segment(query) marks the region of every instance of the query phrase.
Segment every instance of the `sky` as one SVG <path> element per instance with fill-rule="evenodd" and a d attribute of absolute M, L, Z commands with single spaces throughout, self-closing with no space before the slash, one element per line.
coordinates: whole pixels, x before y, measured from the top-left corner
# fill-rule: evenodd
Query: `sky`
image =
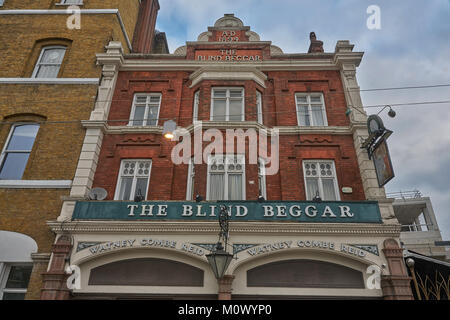
<path fill-rule="evenodd" d="M 233 13 L 261 37 L 262 41 L 270 41 L 287 53 L 306 53 L 309 46 L 309 32 L 314 31 L 318 39 L 324 42 L 325 52 L 334 52 L 337 40 L 348 40 L 355 45 L 354 51 L 365 51 L 362 63 L 357 71 L 357 78 L 361 89 L 385 88 L 450 84 L 450 0 L 275 0 L 161 0 L 156 29 L 166 33 L 171 54 L 187 41 L 196 41 L 199 34 L 205 31 L 226 13 Z M 435 214 L 444 240 L 450 240 L 450 103 L 393 107 L 397 114 L 395 118 L 388 117 L 387 109 L 380 114 L 386 127 L 394 131 L 388 142 L 396 177 L 385 186 L 387 192 L 419 190 L 423 195 L 431 198 Z M 401 103 L 450 100 L 450 87 L 438 88 L 366 92 L 361 93 L 365 106 Z M 380 29 L 368 29 L 367 22 L 373 12 L 366 13 L 371 4 L 380 7 Z M 365 108 L 368 114 L 378 113 L 382 108 Z"/>

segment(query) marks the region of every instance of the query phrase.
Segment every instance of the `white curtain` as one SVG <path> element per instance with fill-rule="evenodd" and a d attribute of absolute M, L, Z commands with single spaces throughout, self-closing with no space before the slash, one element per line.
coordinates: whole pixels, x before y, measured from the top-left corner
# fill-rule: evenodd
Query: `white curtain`
<path fill-rule="evenodd" d="M 138 178 L 137 181 L 135 190 L 135 194 L 134 196 L 140 195 L 144 197 L 145 200 L 147 196 L 147 186 L 148 178 Z M 134 200 L 134 197 L 133 199 L 130 200 Z"/>
<path fill-rule="evenodd" d="M 228 200 L 243 200 L 242 197 L 243 192 L 242 191 L 242 175 L 240 174 L 230 174 L 228 177 Z"/>
<path fill-rule="evenodd" d="M 229 107 L 229 121 L 241 121 L 243 117 L 242 114 L 242 99 L 237 100 L 231 99 L 230 98 Z"/>
<path fill-rule="evenodd" d="M 298 110 L 299 124 L 301 126 L 309 126 L 310 124 L 309 114 L 308 110 L 308 106 L 298 106 Z"/>
<path fill-rule="evenodd" d="M 226 113 L 226 100 L 223 100 L 215 99 L 213 103 L 214 103 L 213 108 L 213 121 L 225 121 L 226 119 L 225 115 Z"/>
<path fill-rule="evenodd" d="M 318 179 L 316 178 L 308 178 L 306 179 L 307 191 L 307 200 L 313 200 L 314 197 L 318 194 L 319 190 L 318 183 Z"/>
<path fill-rule="evenodd" d="M 119 196 L 119 200 L 130 200 L 131 189 L 132 185 L 133 178 L 129 177 L 123 178 L 122 178 Z"/>
<path fill-rule="evenodd" d="M 210 177 L 210 185 L 209 200 L 224 200 L 224 174 L 211 174 Z"/>
<path fill-rule="evenodd" d="M 60 66 L 64 57 L 65 49 L 60 48 L 58 49 L 43 49 L 45 50 L 43 54 L 39 63 L 39 68 L 36 74 L 36 78 L 56 78 L 59 72 Z"/>
<path fill-rule="evenodd" d="M 312 106 L 312 111 L 313 125 L 316 126 L 323 126 L 324 124 L 322 111 L 322 107 L 320 106 Z"/>
<path fill-rule="evenodd" d="M 324 199 L 322 200 L 328 201 L 332 201 L 336 200 L 336 196 L 335 187 L 333 179 L 322 179 L 323 189 L 324 195 Z"/>
<path fill-rule="evenodd" d="M 145 112 L 145 107 L 136 106 L 135 109 L 133 125 L 137 126 L 141 126 L 143 125 L 143 121 Z"/>
<path fill-rule="evenodd" d="M 158 116 L 158 111 L 159 107 L 157 106 L 153 106 L 149 107 L 149 108 L 147 125 L 150 126 L 154 126 L 157 124 Z"/>

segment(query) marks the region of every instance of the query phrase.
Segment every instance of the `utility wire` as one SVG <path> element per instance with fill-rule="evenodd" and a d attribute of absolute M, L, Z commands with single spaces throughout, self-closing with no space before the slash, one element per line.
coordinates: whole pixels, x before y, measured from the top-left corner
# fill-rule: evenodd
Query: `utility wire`
<path fill-rule="evenodd" d="M 363 108 L 379 108 L 387 106 L 395 107 L 406 106 L 426 105 L 443 104 L 450 104 L 450 100 L 446 100 L 442 101 L 433 101 L 421 102 L 399 103 L 394 103 L 375 105 L 363 106 Z M 33 121 L 33 123 L 58 124 L 75 123 L 79 123 L 82 121 L 90 121 L 88 120 L 67 120 L 65 121 Z M 136 122 L 148 120 L 153 120 L 151 119 L 131 119 L 121 119 L 105 120 L 101 120 L 107 123 L 114 122 Z M 263 115 L 266 115 L 270 114 L 274 115 L 283 114 L 296 114 L 300 113 L 296 110 L 291 111 L 287 111 L 279 112 L 281 111 L 267 112 L 262 112 Z M 181 117 L 173 116 L 175 117 L 163 118 L 158 118 L 157 121 L 166 120 L 192 120 L 194 117 Z M 236 114 L 232 116 L 253 115 L 257 115 L 260 113 L 246 113 L 244 114 Z M 17 123 L 17 121 L 2 121 L 0 124 L 8 124 Z M 234 122 L 242 122 L 240 119 Z M 204 121 L 211 121 L 209 120 L 201 120 Z"/>
<path fill-rule="evenodd" d="M 328 91 L 327 94 L 336 94 L 354 92 L 369 92 L 386 91 L 401 90 L 422 89 L 437 88 L 450 87 L 450 84 L 438 84 L 436 85 L 415 86 L 395 87 L 380 88 L 362 89 L 348 89 L 344 91 L 333 90 Z M 95 100 L 95 96 L 88 100 L 78 100 L 72 102 L 97 102 L 102 103 L 107 102 L 111 102 L 130 101 L 130 99 L 117 99 L 99 100 Z M 193 101 L 193 97 L 178 98 L 174 98 L 165 96 L 164 99 L 166 101 L 174 100 L 172 101 L 184 101 L 186 100 Z M 263 97 L 277 97 L 292 96 L 292 93 L 282 93 L 278 94 L 262 94 Z M 38 101 L 37 104 L 48 104 L 63 103 L 59 100 L 55 101 Z M 245 95 L 241 98 L 248 99 L 257 98 L 253 95 Z M 203 102 L 205 100 L 210 100 L 210 98 L 205 99 L 201 94 L 199 97 L 199 102 Z M 140 92 L 142 95 L 160 92 L 153 92 Z M 15 97 L 18 95 L 2 95 L 2 97 Z M 321 92 L 297 92 L 300 93 L 306 93 L 310 94 L 319 93 Z M 27 103 L 26 99 L 23 103 Z M 303 81 L 308 82 L 308 79 Z"/>

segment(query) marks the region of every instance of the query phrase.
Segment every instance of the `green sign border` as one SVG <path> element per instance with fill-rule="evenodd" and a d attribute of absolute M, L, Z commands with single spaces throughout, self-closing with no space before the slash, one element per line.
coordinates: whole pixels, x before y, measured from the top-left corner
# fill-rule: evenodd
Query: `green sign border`
<path fill-rule="evenodd" d="M 72 220 L 92 220 L 143 221 L 208 221 L 217 220 L 220 205 L 232 206 L 230 221 L 257 221 L 282 222 L 321 223 L 382 223 L 378 201 L 352 201 L 348 202 L 332 201 L 317 202 L 307 201 L 267 201 L 263 202 L 251 201 L 206 201 L 197 203 L 193 201 L 145 201 L 141 202 L 123 201 L 78 201 L 75 207 Z M 237 210 L 236 206 L 242 206 L 248 209 L 246 216 L 236 216 Z M 192 216 L 182 216 L 185 205 L 192 206 Z M 274 212 L 273 216 L 264 216 L 264 206 L 271 206 Z M 349 207 L 354 216 L 350 217 L 342 214 L 341 207 Z M 153 204 L 151 215 L 141 216 L 143 204 L 149 213 Z M 317 213 L 315 217 L 308 216 L 305 211 L 307 207 L 311 216 L 317 208 Z M 201 215 L 197 217 L 197 209 L 198 205 L 202 206 Z M 214 216 L 211 216 L 211 206 L 215 206 Z M 134 215 L 130 215 L 131 210 L 130 206 L 134 206 Z M 279 216 L 277 206 L 281 207 L 281 216 Z M 293 216 L 298 214 L 298 206 L 301 210 L 300 216 Z M 240 208 L 240 214 L 244 214 L 244 209 Z M 330 214 L 330 208 L 335 217 Z M 287 207 L 283 213 L 283 206 Z"/>

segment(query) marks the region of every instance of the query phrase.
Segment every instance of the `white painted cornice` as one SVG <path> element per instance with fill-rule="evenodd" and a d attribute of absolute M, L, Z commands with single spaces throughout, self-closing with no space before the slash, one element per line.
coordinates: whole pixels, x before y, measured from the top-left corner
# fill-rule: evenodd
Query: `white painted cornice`
<path fill-rule="evenodd" d="M 70 84 L 77 85 L 99 85 L 99 78 L 0 78 L 0 84 L 49 84 L 66 85 Z"/>
<path fill-rule="evenodd" d="M 15 189 L 70 189 L 72 184 L 72 180 L 0 180 L 0 189 L 8 188 Z"/>
<path fill-rule="evenodd" d="M 258 131 L 261 130 L 270 135 L 270 130 L 278 130 L 280 135 L 318 134 L 331 135 L 351 135 L 352 131 L 350 127 L 345 126 L 341 127 L 336 126 L 316 127 L 283 126 L 279 126 L 271 128 L 254 121 L 222 122 L 224 121 L 202 121 L 201 126 L 203 130 L 212 129 L 254 129 Z M 83 127 L 88 128 L 101 128 L 107 134 L 123 134 L 127 133 L 156 134 L 162 134 L 163 130 L 163 126 L 121 126 L 107 125 L 105 121 L 82 120 Z M 194 123 L 184 128 L 189 132 L 193 133 L 195 128 Z"/>
<path fill-rule="evenodd" d="M 201 68 L 213 66 L 223 67 L 230 66 L 243 69 L 248 68 L 255 68 L 261 71 L 283 71 L 306 70 L 338 70 L 341 68 L 335 64 L 331 58 L 329 59 L 316 59 L 294 60 L 278 61 L 280 60 L 269 60 L 257 62 L 238 62 L 216 61 L 218 62 L 177 59 L 170 60 L 154 59 L 125 59 L 124 63 L 121 68 L 122 71 L 196 71 Z"/>
<path fill-rule="evenodd" d="M 219 227 L 216 221 L 206 222 L 170 221 L 116 221 L 70 221 L 64 222 L 50 221 L 46 222 L 53 232 L 60 234 L 67 232 L 74 234 L 97 234 L 120 233 L 138 234 L 159 233 L 173 234 L 177 233 L 194 234 L 217 234 L 219 231 Z M 236 235 L 248 234 L 295 235 L 324 235 L 322 234 L 333 235 L 377 236 L 384 237 L 398 237 L 400 233 L 400 225 L 368 224 L 348 224 L 306 223 L 252 222 L 230 222 L 230 232 Z"/>

